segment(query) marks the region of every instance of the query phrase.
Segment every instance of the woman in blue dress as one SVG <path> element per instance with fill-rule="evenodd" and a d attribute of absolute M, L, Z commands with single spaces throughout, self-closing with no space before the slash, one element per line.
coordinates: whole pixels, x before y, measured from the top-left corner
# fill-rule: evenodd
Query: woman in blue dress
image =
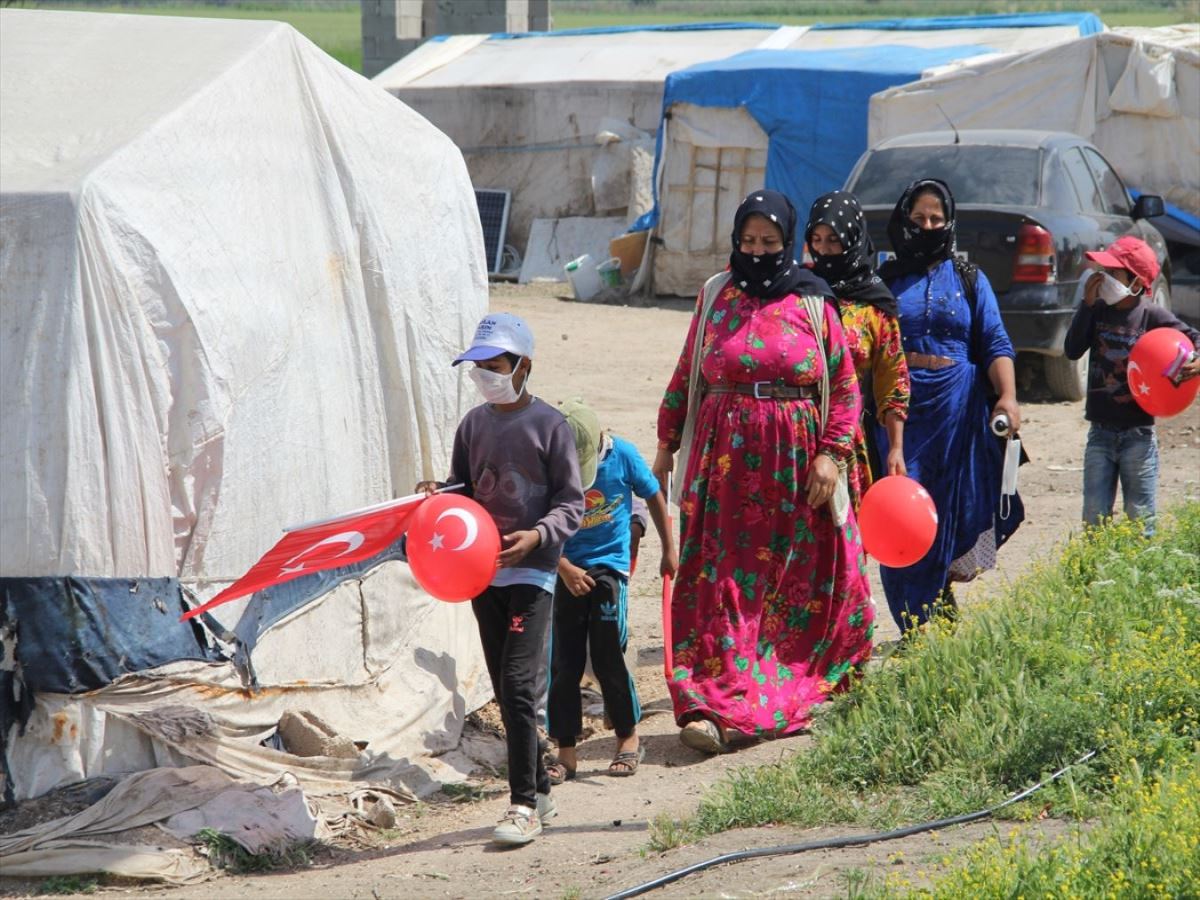
<path fill-rule="evenodd" d="M 901 570 L 881 566 L 881 577 L 890 610 L 902 632 L 924 623 L 935 610 L 952 617 L 955 607 L 951 583 L 970 580 L 995 564 L 996 551 L 1024 519 L 1024 510 L 1018 495 L 1005 502 L 1001 516 L 1000 492 L 1005 444 L 989 430 L 992 418 L 1005 414 L 1014 433 L 1020 428 L 1020 412 L 1016 397 L 1013 348 L 1001 320 L 995 294 L 983 271 L 955 258 L 955 205 L 949 186 L 935 179 L 921 179 L 910 184 L 896 205 L 887 229 L 896 257 L 880 268 L 880 274 L 898 300 L 901 337 L 911 377 L 911 397 L 905 429 L 904 453 L 907 470 L 932 496 L 938 513 L 938 531 L 932 548 L 920 562 Z M 878 440 L 886 455 L 887 433 L 878 428 Z"/>

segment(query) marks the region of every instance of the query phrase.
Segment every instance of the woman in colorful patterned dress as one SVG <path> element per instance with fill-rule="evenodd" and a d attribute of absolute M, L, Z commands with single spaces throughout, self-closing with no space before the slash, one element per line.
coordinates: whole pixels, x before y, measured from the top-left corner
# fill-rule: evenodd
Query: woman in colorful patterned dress
<path fill-rule="evenodd" d="M 863 413 L 855 433 L 855 462 L 848 471 L 850 497 L 856 513 L 862 496 L 873 481 L 884 475 L 906 475 L 903 446 L 903 429 L 909 401 L 910 379 L 902 347 L 896 300 L 875 271 L 873 247 L 859 202 L 851 193 L 835 191 L 818 198 L 812 206 L 805 233 L 814 272 L 828 282 L 838 302 L 847 343 L 853 360 L 863 401 Z M 885 465 L 878 455 L 872 422 L 878 422 L 887 431 L 889 448 Z"/>
<path fill-rule="evenodd" d="M 881 566 L 881 578 L 892 615 L 901 631 L 924 623 L 935 610 L 952 617 L 956 608 L 951 583 L 970 580 L 995 564 L 997 549 L 1017 528 L 1025 516 L 1020 497 L 1014 494 L 1002 515 L 1000 494 L 1004 446 L 989 430 L 990 419 L 999 414 L 1007 415 L 1014 433 L 1020 428 L 1020 412 L 1016 397 L 1013 348 L 1000 317 L 997 300 L 986 275 L 975 266 L 955 259 L 955 205 L 949 186 L 932 178 L 912 182 L 895 206 L 887 229 L 896 257 L 880 267 L 880 274 L 898 300 L 902 341 L 910 371 L 911 395 L 904 439 L 907 472 L 932 495 L 938 514 L 938 529 L 932 549 L 919 562 L 901 570 Z M 887 435 L 876 429 L 881 448 L 887 448 Z"/>
<path fill-rule="evenodd" d="M 664 482 L 688 429 L 691 435 L 680 494 L 681 552 L 671 612 L 673 665 L 669 686 L 683 743 L 702 752 L 719 753 L 742 740 L 792 734 L 808 726 L 811 707 L 845 685 L 870 654 L 873 617 L 860 538 L 853 514 L 839 528 L 829 505 L 841 467 L 851 461 L 860 405 L 855 374 L 836 310 L 828 303 L 815 330 L 803 296 L 829 297 L 829 287 L 793 259 L 796 211 L 783 195 L 763 190 L 748 195 L 736 212 L 729 272 L 713 277 L 702 292 L 682 353 L 658 414 L 659 449 L 653 469 Z M 829 379 L 829 420 L 821 423 L 819 391 L 825 371 Z"/>

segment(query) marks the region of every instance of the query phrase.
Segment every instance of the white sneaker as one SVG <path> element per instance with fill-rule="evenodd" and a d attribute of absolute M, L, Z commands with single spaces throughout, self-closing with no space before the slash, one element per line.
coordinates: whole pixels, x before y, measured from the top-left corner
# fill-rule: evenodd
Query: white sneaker
<path fill-rule="evenodd" d="M 536 797 L 537 802 L 536 807 L 536 813 L 543 826 L 548 825 L 548 821 L 556 816 L 558 812 L 556 804 L 552 796 L 548 793 L 538 793 Z"/>
<path fill-rule="evenodd" d="M 511 805 L 493 832 L 493 842 L 503 845 L 512 846 L 528 844 L 542 833 L 542 824 L 537 811 L 528 807 L 517 805 Z"/>

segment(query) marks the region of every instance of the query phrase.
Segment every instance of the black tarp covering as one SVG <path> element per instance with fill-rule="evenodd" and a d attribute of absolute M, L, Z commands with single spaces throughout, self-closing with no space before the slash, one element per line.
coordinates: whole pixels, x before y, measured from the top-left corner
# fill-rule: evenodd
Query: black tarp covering
<path fill-rule="evenodd" d="M 221 654 L 206 644 L 199 624 L 179 621 L 186 607 L 177 578 L 94 578 L 58 577 L 0 577 L 0 634 L 13 654 L 0 673 L 0 748 L 4 745 L 15 726 L 23 729 L 31 713 L 37 692 L 78 693 L 101 687 L 123 675 L 182 659 L 219 660 Z M 12 803 L 13 789 L 6 755 L 0 753 L 0 769 L 6 777 L 4 803 Z"/>
<path fill-rule="evenodd" d="M 11 660 L 0 669 L 0 750 L 14 725 L 23 729 L 33 708 L 35 693 L 79 693 L 101 688 L 120 677 L 180 660 L 221 661 L 230 659 L 221 649 L 210 644 L 199 620 L 179 621 L 189 605 L 177 578 L 95 578 L 91 577 L 0 577 L 0 638 L 15 651 Z M 233 662 L 249 688 L 258 686 L 250 658 L 260 636 L 285 617 L 348 580 L 357 579 L 384 561 L 405 559 L 403 538 L 376 556 L 350 566 L 321 571 L 255 593 L 231 633 L 221 622 L 222 607 L 200 617 L 209 630 L 234 645 Z M 6 756 L 0 751 L 0 772 L 9 777 Z M 6 776 L 6 801 L 12 801 L 12 779 Z"/>
<path fill-rule="evenodd" d="M 183 659 L 216 660 L 223 657 L 207 646 L 199 626 L 179 619 L 187 607 L 177 578 L 158 578 L 0 577 L 0 629 L 14 626 L 16 634 L 16 659 L 25 688 L 34 692 L 78 693 L 105 686 L 120 676 Z"/>
<path fill-rule="evenodd" d="M 0 631 L 16 628 L 16 659 L 25 688 L 34 692 L 79 693 L 105 686 L 121 676 L 180 660 L 218 661 L 228 658 L 207 642 L 199 622 L 179 620 L 189 607 L 175 578 L 0 577 Z M 322 571 L 259 591 L 253 596 L 233 630 L 246 652 L 252 651 L 262 633 L 288 615 L 348 580 L 359 578 L 384 561 L 404 558 L 403 539 L 374 557 L 349 566 Z M 210 629 L 227 640 L 231 637 L 221 622 L 223 610 L 220 606 L 202 617 Z"/>

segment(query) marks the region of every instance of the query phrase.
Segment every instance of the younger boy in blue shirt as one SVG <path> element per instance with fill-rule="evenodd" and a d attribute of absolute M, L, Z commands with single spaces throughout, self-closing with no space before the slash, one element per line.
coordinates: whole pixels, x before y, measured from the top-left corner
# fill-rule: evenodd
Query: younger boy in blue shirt
<path fill-rule="evenodd" d="M 576 740 L 582 729 L 580 685 L 590 651 L 591 662 L 617 739 L 616 753 L 607 773 L 625 777 L 635 774 L 645 753 L 635 729 L 641 713 L 633 679 L 626 666 L 624 652 L 627 641 L 627 589 L 630 567 L 630 529 L 634 495 L 644 498 L 663 545 L 660 573 L 673 576 L 679 562 L 669 524 L 667 502 L 654 475 L 631 443 L 601 431 L 595 413 L 576 399 L 561 407 L 574 433 L 584 486 L 585 512 L 580 529 L 564 545 L 555 591 L 548 718 L 550 736 L 559 744 L 558 762 L 548 767 L 552 782 L 574 778 L 577 766 Z"/>

